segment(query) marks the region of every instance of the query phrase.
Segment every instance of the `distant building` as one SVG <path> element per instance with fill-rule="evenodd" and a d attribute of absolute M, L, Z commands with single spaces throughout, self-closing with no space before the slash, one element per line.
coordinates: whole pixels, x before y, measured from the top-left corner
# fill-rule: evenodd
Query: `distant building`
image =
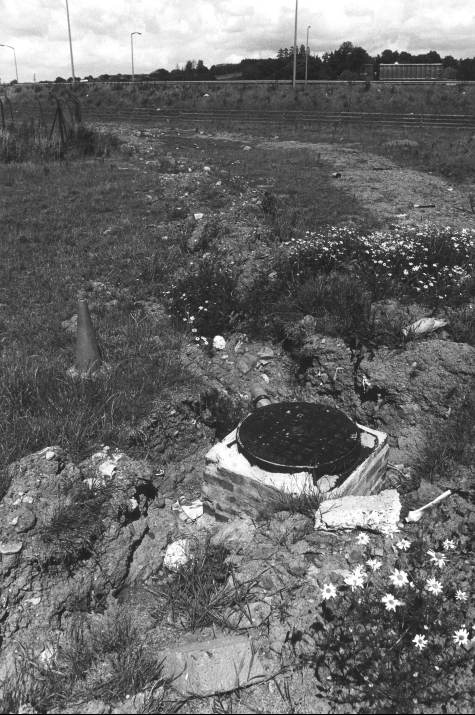
<path fill-rule="evenodd" d="M 443 63 L 394 63 L 390 64 L 382 63 L 379 69 L 379 80 L 437 80 L 442 79 Z"/>

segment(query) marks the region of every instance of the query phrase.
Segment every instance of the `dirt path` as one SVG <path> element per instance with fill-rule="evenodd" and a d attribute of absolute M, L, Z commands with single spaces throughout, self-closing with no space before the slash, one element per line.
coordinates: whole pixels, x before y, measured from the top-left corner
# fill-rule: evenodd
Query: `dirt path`
<path fill-rule="evenodd" d="M 385 157 L 361 151 L 357 145 L 338 146 L 334 144 L 275 140 L 258 143 L 258 147 L 273 150 L 307 149 L 332 166 L 335 172 L 342 175 L 335 180 L 354 195 L 357 199 L 384 223 L 402 225 L 428 222 L 443 226 L 475 228 L 475 214 L 471 211 L 469 195 L 474 192 L 472 184 L 454 186 L 441 177 L 415 170 L 401 167 Z M 427 208 L 418 207 L 432 205 Z"/>

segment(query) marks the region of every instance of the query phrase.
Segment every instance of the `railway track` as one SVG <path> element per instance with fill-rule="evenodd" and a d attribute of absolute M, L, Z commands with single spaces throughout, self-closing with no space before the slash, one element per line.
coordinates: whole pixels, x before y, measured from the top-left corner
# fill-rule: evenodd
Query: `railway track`
<path fill-rule="evenodd" d="M 231 122 L 236 123 L 258 125 L 289 125 L 310 127 L 321 125 L 351 125 L 411 128 L 464 130 L 475 131 L 475 115 L 453 114 L 455 115 L 360 112 L 325 112 L 290 110 L 213 109 L 209 110 L 193 110 L 172 108 L 156 109 L 134 107 L 129 109 L 121 109 L 117 111 L 98 110 L 83 108 L 83 117 L 86 122 L 125 122 L 160 125 L 164 123 L 186 125 L 200 122 L 223 124 Z"/>

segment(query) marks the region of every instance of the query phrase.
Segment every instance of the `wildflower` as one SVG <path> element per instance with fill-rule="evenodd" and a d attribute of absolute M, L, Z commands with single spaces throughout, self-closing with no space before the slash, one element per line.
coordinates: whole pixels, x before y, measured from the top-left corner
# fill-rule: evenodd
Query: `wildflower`
<path fill-rule="evenodd" d="M 404 605 L 403 602 L 395 598 L 393 594 L 387 593 L 380 601 L 385 604 L 386 611 L 395 611 L 396 607 Z"/>
<path fill-rule="evenodd" d="M 455 594 L 455 599 L 458 601 L 467 601 L 468 597 L 466 592 L 462 590 L 458 589 L 457 590 Z"/>
<path fill-rule="evenodd" d="M 415 647 L 422 651 L 427 645 L 427 641 L 426 637 L 422 634 L 418 634 L 413 638 L 412 642 L 415 644 Z"/>
<path fill-rule="evenodd" d="M 352 591 L 354 591 L 358 588 L 362 588 L 364 584 L 364 576 L 362 572 L 361 567 L 358 567 L 344 579 L 345 583 L 350 586 Z"/>
<path fill-rule="evenodd" d="M 401 550 L 406 551 L 409 549 L 411 543 L 408 539 L 403 539 L 396 543 L 396 547 Z"/>
<path fill-rule="evenodd" d="M 393 573 L 389 577 L 393 585 L 398 588 L 408 584 L 408 577 L 406 572 L 402 570 L 395 569 Z"/>
<path fill-rule="evenodd" d="M 373 572 L 377 571 L 381 568 L 382 564 L 382 562 L 376 559 L 369 558 L 366 562 L 369 567 L 370 567 Z"/>
<path fill-rule="evenodd" d="M 322 598 L 325 600 L 336 597 L 336 588 L 333 584 L 329 583 L 325 583 L 322 589 Z"/>
<path fill-rule="evenodd" d="M 450 550 L 454 550 L 456 547 L 454 540 L 450 539 L 446 539 L 443 543 L 443 548 L 445 551 Z"/>
<path fill-rule="evenodd" d="M 442 590 L 442 585 L 439 581 L 434 578 L 429 578 L 426 582 L 426 586 L 427 590 L 435 595 L 441 594 Z"/>
<path fill-rule="evenodd" d="M 365 545 L 369 543 L 369 535 L 366 533 L 360 533 L 357 538 L 357 543 L 360 545 Z"/>
<path fill-rule="evenodd" d="M 434 552 L 435 551 L 430 550 L 427 552 L 430 557 L 432 562 L 440 568 L 444 568 L 446 560 L 447 557 L 443 555 L 439 555 Z"/>
<path fill-rule="evenodd" d="M 469 644 L 468 643 L 468 633 L 467 628 L 463 627 L 454 632 L 453 639 L 455 644 L 460 646 Z"/>

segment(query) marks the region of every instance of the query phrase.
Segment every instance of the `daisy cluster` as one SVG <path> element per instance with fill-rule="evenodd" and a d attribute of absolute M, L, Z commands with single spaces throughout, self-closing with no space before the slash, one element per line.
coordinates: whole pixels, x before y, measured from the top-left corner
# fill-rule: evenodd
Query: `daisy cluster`
<path fill-rule="evenodd" d="M 342 574 L 338 580 L 326 580 L 320 587 L 320 616 L 314 625 L 315 661 L 317 668 L 322 653 L 331 672 L 330 683 L 326 688 L 329 696 L 341 694 L 341 688 L 351 688 L 368 706 L 360 712 L 428 712 L 414 708 L 417 703 L 433 702 L 435 708 L 451 698 L 467 697 L 472 685 L 471 662 L 475 642 L 474 605 L 470 601 L 470 580 L 462 565 L 466 544 L 463 536 L 458 540 L 447 538 L 432 548 L 422 530 L 413 541 L 396 533 L 388 534 L 395 559 L 383 559 L 383 553 L 368 532 L 361 532 L 356 539 L 356 550 L 361 550 L 361 559 L 351 571 Z"/>
<path fill-rule="evenodd" d="M 397 227 L 389 231 L 360 235 L 355 229 L 344 227 L 335 227 L 319 232 L 307 232 L 302 238 L 294 238 L 281 244 L 275 263 L 288 275 L 303 280 L 320 270 L 327 271 L 345 266 L 351 267 L 381 297 L 388 293 L 391 284 L 399 286 L 407 295 L 442 300 L 452 297 L 459 298 L 465 294 L 465 287 L 473 273 L 473 259 L 475 243 L 475 229 L 441 228 L 427 225 L 422 228 L 408 227 Z"/>
<path fill-rule="evenodd" d="M 451 599 L 460 606 L 469 601 L 469 593 L 465 590 L 454 586 L 453 579 L 449 578 L 444 581 L 443 574 L 450 559 L 450 552 L 457 548 L 454 539 L 445 539 L 442 544 L 442 550 L 437 552 L 432 549 L 426 550 L 427 562 L 424 570 L 411 573 L 408 569 L 394 568 L 390 571 L 383 569 L 383 562 L 371 556 L 357 566 L 343 578 L 343 584 L 339 586 L 329 581 L 323 584 L 320 595 L 323 601 L 337 599 L 349 588 L 351 592 L 358 594 L 359 603 L 364 592 L 369 593 L 382 605 L 387 612 L 393 612 L 411 604 L 414 598 Z M 475 623 L 472 627 L 473 632 L 471 639 L 469 628 L 463 623 L 451 633 L 453 643 L 457 646 L 466 646 L 475 642 Z M 424 633 L 415 633 L 411 639 L 415 648 L 421 651 L 429 644 L 429 636 Z M 407 538 L 402 538 L 393 545 L 400 554 L 410 551 L 411 543 Z M 370 548 L 370 538 L 366 532 L 360 532 L 356 541 L 359 546 Z M 429 629 L 429 625 L 424 623 L 423 628 Z M 433 601 L 431 605 L 437 607 L 437 602 Z"/>

